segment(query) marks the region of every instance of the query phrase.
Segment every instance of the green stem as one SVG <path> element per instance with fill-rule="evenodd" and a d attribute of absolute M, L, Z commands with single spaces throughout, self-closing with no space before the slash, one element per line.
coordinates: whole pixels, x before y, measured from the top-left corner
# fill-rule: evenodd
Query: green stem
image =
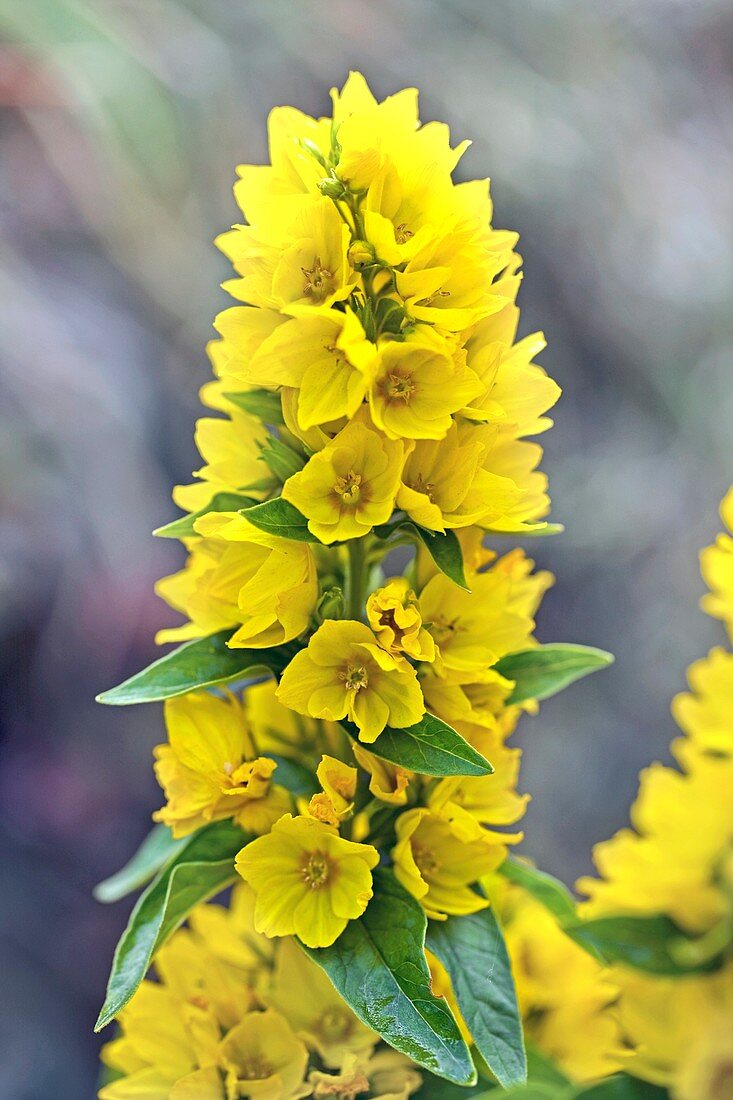
<path fill-rule="evenodd" d="M 347 545 L 348 551 L 348 562 L 346 574 L 346 612 L 349 618 L 360 621 L 363 617 L 365 593 L 366 551 L 365 538 L 357 538 L 349 541 Z"/>

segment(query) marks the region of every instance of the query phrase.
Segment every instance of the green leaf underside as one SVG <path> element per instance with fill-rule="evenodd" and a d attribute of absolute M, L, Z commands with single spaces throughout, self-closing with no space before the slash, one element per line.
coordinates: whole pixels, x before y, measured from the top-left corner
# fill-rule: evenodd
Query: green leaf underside
<path fill-rule="evenodd" d="M 229 629 L 208 637 L 185 643 L 156 661 L 118 686 L 96 696 L 98 702 L 110 705 L 126 705 L 163 700 L 197 689 L 227 682 L 241 677 L 246 673 L 267 673 L 279 675 L 294 654 L 282 647 L 255 650 L 228 648 L 226 643 L 233 632 Z"/>
<path fill-rule="evenodd" d="M 479 1052 L 500 1084 L 506 1088 L 526 1082 L 527 1066 L 521 1021 L 509 958 L 501 928 L 492 907 L 473 914 L 449 917 L 445 922 L 429 921 L 426 942 L 428 948 L 441 962 L 449 974 L 458 1005 Z"/>
<path fill-rule="evenodd" d="M 296 508 L 281 497 L 278 497 L 245 509 L 240 512 L 250 523 L 269 534 L 287 539 L 316 543 L 320 541 L 308 529 L 306 517 Z"/>
<path fill-rule="evenodd" d="M 170 830 L 167 826 L 160 824 L 153 827 L 129 861 L 116 873 L 98 884 L 94 889 L 93 894 L 96 900 L 106 904 L 116 902 L 147 883 L 160 869 L 186 842 L 182 839 L 174 840 Z"/>
<path fill-rule="evenodd" d="M 257 389 L 252 391 L 232 392 L 223 393 L 225 399 L 244 411 L 270 424 L 279 425 L 283 424 L 283 419 L 280 394 L 264 389 Z"/>
<path fill-rule="evenodd" d="M 588 950 L 597 953 L 606 963 L 618 963 L 653 974 L 673 976 L 709 972 L 720 966 L 720 955 L 684 965 L 673 951 L 674 943 L 695 943 L 682 932 L 674 922 L 664 915 L 622 915 L 597 918 L 564 925 L 565 932 L 576 942 Z"/>
<path fill-rule="evenodd" d="M 241 493 L 220 492 L 215 494 L 211 499 L 208 504 L 197 511 L 182 517 L 153 531 L 154 536 L 166 538 L 183 538 L 197 535 L 193 525 L 197 519 L 214 512 L 235 512 L 258 503 L 254 498 Z"/>
<path fill-rule="evenodd" d="M 364 1023 L 375 1030 L 389 1044 L 435 1075 L 458 1084 L 473 1084 L 477 1076 L 469 1052 L 445 1000 L 437 998 L 431 993 L 429 972 L 423 950 L 427 920 L 421 906 L 399 883 L 390 870 L 378 867 L 374 873 L 374 895 L 361 918 L 350 921 L 341 935 L 331 947 L 314 949 L 304 948 L 308 955 L 323 968 L 337 990 Z"/>
<path fill-rule="evenodd" d="M 446 723 L 432 714 L 425 714 L 421 720 L 413 726 L 400 729 L 387 726 L 374 743 L 359 742 L 370 752 L 382 759 L 420 774 L 442 777 L 455 776 L 479 776 L 492 774 L 494 769 L 491 764 L 456 731 Z M 345 720 L 340 722 L 354 740 L 358 740 L 358 728 L 350 722 Z"/>
<path fill-rule="evenodd" d="M 562 923 L 577 920 L 576 904 L 570 892 L 562 882 L 553 876 L 513 857 L 508 857 L 498 870 L 500 874 L 522 888 Z"/>
<path fill-rule="evenodd" d="M 614 659 L 610 653 L 596 648 L 568 643 L 551 643 L 509 655 L 497 662 L 494 669 L 506 678 L 515 681 L 515 687 L 505 703 L 516 704 L 532 699 L 542 700 L 554 695 L 577 680 L 611 664 Z"/>
<path fill-rule="evenodd" d="M 94 1029 L 98 1032 L 109 1023 L 129 1001 L 144 978 L 158 949 L 181 924 L 195 905 L 216 895 L 235 879 L 233 861 L 236 854 L 247 842 L 248 836 L 227 820 L 203 828 L 186 840 L 181 850 L 163 869 L 140 897 L 130 916 L 127 927 L 116 948 L 105 1001 Z"/>
<path fill-rule="evenodd" d="M 375 529 L 375 533 L 381 538 L 385 539 L 401 531 L 419 540 L 427 550 L 438 569 L 451 580 L 466 591 L 471 591 L 465 579 L 463 557 L 460 543 L 455 533 L 449 530 L 444 533 L 429 531 L 408 520 L 400 519 Z"/>

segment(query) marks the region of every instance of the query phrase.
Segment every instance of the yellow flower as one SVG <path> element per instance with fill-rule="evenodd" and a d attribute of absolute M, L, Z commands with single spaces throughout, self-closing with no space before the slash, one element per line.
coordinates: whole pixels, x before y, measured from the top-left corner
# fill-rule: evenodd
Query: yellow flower
<path fill-rule="evenodd" d="M 308 808 L 308 814 L 328 825 L 336 826 L 353 811 L 357 780 L 357 770 L 338 759 L 324 754 L 317 768 L 316 774 L 323 791 L 312 796 Z"/>
<path fill-rule="evenodd" d="M 521 494 L 512 479 L 482 470 L 482 463 L 492 437 L 492 429 L 488 427 L 454 423 L 441 441 L 419 440 L 406 460 L 396 503 L 419 525 L 430 530 L 443 532 L 448 528 L 459 528 L 501 517 L 519 502 Z"/>
<path fill-rule="evenodd" d="M 514 610 L 511 605 L 512 579 L 502 572 L 493 570 L 471 576 L 471 592 L 459 589 L 442 574 L 437 574 L 426 585 L 419 597 L 421 616 L 430 624 L 429 629 L 438 649 L 435 667 L 436 674 L 472 672 L 483 673 L 506 654 L 526 647 L 534 628 L 534 621 L 521 609 Z"/>
<path fill-rule="evenodd" d="M 714 545 L 703 550 L 701 554 L 701 563 L 703 578 L 711 590 L 710 594 L 704 597 L 701 603 L 702 609 L 714 617 L 723 620 L 728 630 L 729 636 L 733 638 L 733 487 L 731 487 L 723 500 L 720 510 L 720 515 L 729 533 L 719 534 Z"/>
<path fill-rule="evenodd" d="M 308 518 L 308 528 L 323 543 L 360 537 L 368 533 L 374 525 L 386 522 L 392 514 L 402 466 L 403 444 L 398 441 L 390 441 L 356 421 L 350 423 L 322 450 L 312 456 L 303 470 L 288 479 L 281 494 Z"/>
<path fill-rule="evenodd" d="M 263 1012 L 250 1012 L 226 1034 L 219 1046 L 219 1063 L 225 1074 L 227 1100 L 237 1100 L 241 1097 L 250 1097 L 254 1100 L 296 1100 L 309 1094 L 310 1090 L 304 1079 L 308 1061 L 308 1053 L 303 1041 L 297 1038 L 283 1016 L 271 1010 Z"/>
<path fill-rule="evenodd" d="M 330 198 L 323 197 L 310 202 L 288 220 L 288 204 L 281 201 L 280 210 L 285 219 L 283 228 L 268 232 L 264 228 L 238 227 L 217 239 L 217 244 L 228 257 L 240 277 L 226 281 L 224 288 L 235 297 L 256 306 L 290 312 L 300 307 L 327 307 L 349 298 L 358 281 L 358 276 L 350 267 L 347 254 L 350 241 L 349 231 Z"/>
<path fill-rule="evenodd" d="M 527 1037 L 575 1081 L 586 1081 L 607 1075 L 622 1067 L 627 1060 L 614 1008 L 617 992 L 611 977 L 589 953 L 569 939 L 546 909 L 518 889 L 513 888 L 501 905 L 501 915 L 520 1007 Z"/>
<path fill-rule="evenodd" d="M 299 760 L 311 769 L 313 761 L 326 748 L 332 756 L 344 756 L 344 747 L 347 743 L 347 736 L 341 727 L 336 724 L 304 716 L 283 705 L 277 697 L 277 684 L 275 680 L 270 679 L 247 688 L 244 699 L 247 716 L 257 744 L 261 750 Z"/>
<path fill-rule="evenodd" d="M 172 498 L 182 508 L 188 511 L 198 511 L 207 505 L 215 493 L 222 491 L 234 492 L 241 491 L 258 499 L 276 483 L 261 458 L 260 445 L 269 437 L 261 421 L 232 406 L 227 418 L 206 417 L 197 420 L 195 438 L 197 447 L 206 463 L 193 475 L 201 480 L 190 485 L 175 487 Z"/>
<path fill-rule="evenodd" d="M 490 761 L 494 769 L 491 775 L 476 777 L 447 778 L 440 781 L 433 787 L 428 796 L 428 806 L 437 811 L 448 802 L 460 807 L 483 825 L 500 826 L 515 824 L 524 814 L 529 799 L 529 795 L 519 795 L 516 790 L 522 751 L 504 745 L 504 736 L 500 731 L 490 732 L 480 727 L 457 723 L 456 728 L 470 743 Z"/>
<path fill-rule="evenodd" d="M 326 620 L 310 639 L 308 647 L 297 654 L 284 671 L 276 696 L 282 703 L 301 714 L 337 721 L 347 718 L 358 726 L 360 739 L 372 743 L 387 725 L 402 728 L 416 724 L 425 712 L 424 702 L 414 669 L 405 662 L 398 662 L 379 646 L 372 632 L 363 624 L 348 620 Z"/>
<path fill-rule="evenodd" d="M 191 621 L 181 627 L 160 631 L 155 639 L 160 643 L 203 637 L 229 627 L 238 627 L 228 644 L 234 647 L 262 648 L 282 644 L 307 629 L 318 598 L 318 582 L 315 560 L 308 544 L 279 538 L 260 531 L 237 513 L 209 513 L 196 522 L 195 529 L 200 538 L 185 540 L 190 555 L 183 570 L 158 582 L 156 592 L 173 607 L 187 615 Z"/>
<path fill-rule="evenodd" d="M 273 827 L 270 833 L 254 840 L 241 850 L 236 859 L 236 869 L 256 893 L 255 928 L 269 937 L 296 935 L 309 947 L 324 947 L 333 943 L 351 920 L 360 917 L 372 896 L 372 870 L 380 860 L 377 850 L 369 845 L 355 843 L 339 837 L 334 830 L 313 819 L 286 814 Z"/>
<path fill-rule="evenodd" d="M 359 1020 L 337 992 L 321 968 L 312 962 L 292 939 L 284 939 L 278 948 L 272 988 L 266 999 L 287 1019 L 291 1026 L 311 1050 L 315 1051 L 327 1067 L 339 1067 L 347 1055 L 354 1054 L 368 1058 L 379 1037 Z"/>
<path fill-rule="evenodd" d="M 281 386 L 297 389 L 297 422 L 302 430 L 332 422 L 343 416 L 353 417 L 366 396 L 367 373 L 377 350 L 366 339 L 363 328 L 353 311 L 348 308 L 343 312 L 328 309 L 313 311 L 286 321 L 263 342 L 251 360 L 245 374 L 245 380 L 260 386 L 272 387 Z"/>
<path fill-rule="evenodd" d="M 701 750 L 733 756 L 733 655 L 721 648 L 712 649 L 706 658 L 695 662 L 688 670 L 688 680 L 692 693 L 679 694 L 672 702 L 672 713 L 679 726 Z"/>
<path fill-rule="evenodd" d="M 484 829 L 462 808 L 448 802 L 439 813 L 424 807 L 407 810 L 400 815 L 396 824 L 397 843 L 392 852 L 395 874 L 404 887 L 420 901 L 429 917 L 442 920 L 451 915 L 473 913 L 488 906 L 488 901 L 470 887 L 503 862 L 507 853 L 506 845 L 519 839 L 517 835 L 501 834 Z"/>
<path fill-rule="evenodd" d="M 418 601 L 406 578 L 396 577 L 386 582 L 385 586 L 374 591 L 367 600 L 366 608 L 368 621 L 380 645 L 396 659 L 404 654 L 417 661 L 430 662 L 435 659 L 435 646 L 431 635 L 423 626 Z"/>
<path fill-rule="evenodd" d="M 391 764 L 374 755 L 357 743 L 353 743 L 352 748 L 357 763 L 370 775 L 369 788 L 370 792 L 379 800 L 395 805 L 405 805 L 407 801 L 407 792 L 413 773 L 397 765 Z"/>
<path fill-rule="evenodd" d="M 214 320 L 214 327 L 222 338 L 209 344 L 209 353 L 213 356 L 215 374 L 233 389 L 238 389 L 241 384 L 250 382 L 250 362 L 263 342 L 286 320 L 277 310 L 255 309 L 244 306 L 233 306 L 219 313 Z"/>
<path fill-rule="evenodd" d="M 722 921 L 733 921 L 733 898 L 726 883 L 733 873 L 730 851 L 733 844 L 733 758 L 706 757 L 690 744 L 676 744 L 672 748 L 684 764 L 684 773 L 657 763 L 641 773 L 639 794 L 630 814 L 635 831 L 624 829 L 594 849 L 594 860 L 602 878 L 583 877 L 577 887 L 591 898 L 584 908 L 590 917 L 614 912 L 666 914 L 690 934 L 704 934 Z"/>
<path fill-rule="evenodd" d="M 351 1100 L 360 1093 L 368 1093 L 372 1100 L 405 1100 L 421 1086 L 422 1078 L 416 1067 L 407 1057 L 389 1049 L 381 1049 L 371 1057 L 367 1058 L 351 1053 L 346 1056 L 338 1074 L 329 1074 L 315 1069 L 311 1071 L 308 1078 L 313 1090 L 312 1095 L 318 1100 Z"/>
<path fill-rule="evenodd" d="M 165 701 L 165 715 L 169 743 L 155 748 L 155 773 L 166 794 L 167 804 L 152 816 L 170 827 L 176 837 L 185 836 L 207 823 L 231 817 L 246 830 L 263 832 L 290 807 L 289 795 L 283 789 L 270 787 L 276 765 L 274 761 L 256 755 L 241 705 L 235 697 L 230 695 L 223 699 L 206 692 L 194 692 Z"/>
<path fill-rule="evenodd" d="M 375 425 L 391 439 L 443 439 L 452 423 L 452 415 L 483 391 L 483 387 L 474 373 L 464 366 L 457 367 L 450 354 L 450 347 L 440 340 L 428 339 L 428 335 L 419 332 L 413 337 L 408 337 L 404 342 L 388 341 L 381 345 L 376 369 L 370 386 L 369 397 L 371 413 Z"/>
<path fill-rule="evenodd" d="M 340 149 L 338 168 L 338 177 L 356 191 L 368 187 L 374 175 L 400 145 L 402 141 L 416 130 L 418 125 L 417 106 L 417 90 L 405 89 L 378 104 L 361 74 L 352 72 L 340 93 L 332 88 L 333 112 Z"/>

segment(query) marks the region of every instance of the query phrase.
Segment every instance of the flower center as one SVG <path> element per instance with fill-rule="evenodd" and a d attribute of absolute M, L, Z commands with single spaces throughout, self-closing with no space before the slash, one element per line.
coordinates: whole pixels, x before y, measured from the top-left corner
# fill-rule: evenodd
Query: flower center
<path fill-rule="evenodd" d="M 410 485 L 415 491 L 426 495 L 431 502 L 433 501 L 433 495 L 435 488 L 435 484 L 425 481 L 422 474 L 418 474 L 415 479 L 411 481 Z"/>
<path fill-rule="evenodd" d="M 245 1057 L 237 1068 L 237 1074 L 240 1080 L 263 1080 L 272 1076 L 274 1071 L 272 1065 L 264 1058 L 258 1054 L 252 1054 Z"/>
<path fill-rule="evenodd" d="M 354 504 L 360 499 L 361 491 L 362 476 L 351 469 L 345 476 L 338 476 L 334 486 L 334 490 L 343 500 L 347 504 Z"/>
<path fill-rule="evenodd" d="M 443 642 L 449 639 L 456 632 L 457 626 L 457 620 L 450 621 L 440 615 L 434 617 L 430 626 L 430 632 L 438 643 Z"/>
<path fill-rule="evenodd" d="M 438 289 L 430 295 L 416 303 L 418 306 L 429 306 L 433 304 L 436 299 L 443 298 L 448 298 L 451 296 L 450 292 L 442 289 Z"/>
<path fill-rule="evenodd" d="M 364 666 L 349 663 L 340 673 L 340 677 L 344 682 L 347 690 L 356 693 L 361 689 L 368 687 L 368 677 L 367 672 Z"/>
<path fill-rule="evenodd" d="M 312 890 L 319 889 L 328 883 L 331 872 L 331 866 L 330 861 L 324 853 L 318 852 L 308 854 L 301 867 L 301 876 L 308 887 Z"/>
<path fill-rule="evenodd" d="M 398 244 L 404 244 L 414 236 L 413 232 L 408 228 L 406 223 L 403 222 L 396 226 L 394 231 L 395 235 L 395 239 Z"/>
<path fill-rule="evenodd" d="M 412 841 L 412 852 L 414 860 L 422 876 L 425 877 L 435 873 L 439 868 L 440 864 L 433 854 L 432 850 L 424 846 L 417 842 Z"/>
<path fill-rule="evenodd" d="M 337 1006 L 332 1006 L 324 1011 L 318 1022 L 318 1030 L 322 1037 L 330 1041 L 347 1038 L 353 1030 L 353 1020 L 345 1010 Z"/>
<path fill-rule="evenodd" d="M 311 269 L 301 268 L 302 273 L 305 278 L 303 289 L 303 295 L 321 303 L 329 294 L 333 278 L 333 272 L 322 266 L 320 258 L 316 257 Z"/>
<path fill-rule="evenodd" d="M 394 373 L 390 373 L 384 383 L 384 392 L 386 397 L 391 400 L 401 400 L 408 404 L 415 390 L 415 386 L 411 377 Z"/>

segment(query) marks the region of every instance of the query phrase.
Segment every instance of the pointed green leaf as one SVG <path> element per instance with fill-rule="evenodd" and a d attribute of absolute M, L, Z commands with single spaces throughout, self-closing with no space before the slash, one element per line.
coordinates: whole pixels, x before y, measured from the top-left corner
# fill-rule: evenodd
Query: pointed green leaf
<path fill-rule="evenodd" d="M 559 922 L 574 921 L 577 917 L 575 900 L 570 892 L 562 882 L 549 874 L 515 857 L 508 857 L 498 870 L 500 874 L 523 889 L 555 916 Z"/>
<path fill-rule="evenodd" d="M 98 702 L 110 705 L 126 705 L 163 700 L 197 689 L 237 679 L 250 674 L 280 674 L 292 656 L 292 651 L 284 647 L 256 650 L 228 648 L 226 642 L 231 635 L 230 629 L 205 638 L 186 643 L 167 654 L 121 684 L 97 696 Z"/>
<path fill-rule="evenodd" d="M 527 1066 L 521 1021 L 509 958 L 501 928 L 492 907 L 472 914 L 449 917 L 445 922 L 429 921 L 426 944 L 447 970 L 459 1008 L 479 1052 L 501 1086 L 505 1088 L 525 1083 L 527 1078 Z"/>
<path fill-rule="evenodd" d="M 683 962 L 684 955 L 679 949 L 683 943 L 693 948 L 697 941 L 685 935 L 671 919 L 663 915 L 620 915 L 564 924 L 564 931 L 576 942 L 597 955 L 607 963 L 618 963 L 653 974 L 677 976 L 685 974 L 710 972 L 721 965 L 724 944 L 717 954 L 696 958 L 694 950 L 689 951 L 689 962 Z"/>
<path fill-rule="evenodd" d="M 404 728 L 386 727 L 375 742 L 366 745 L 369 751 L 384 760 L 420 774 L 443 777 L 454 776 L 478 776 L 491 774 L 494 770 L 491 764 L 455 730 L 436 716 L 428 713 L 414 726 Z M 358 740 L 358 729 L 352 723 L 345 721 L 341 723 L 354 740 Z"/>
<path fill-rule="evenodd" d="M 575 681 L 611 664 L 614 659 L 610 653 L 596 648 L 568 643 L 551 643 L 509 655 L 501 659 L 493 668 L 504 677 L 515 682 L 515 687 L 506 704 L 515 704 L 531 699 L 543 700 L 557 693 Z"/>
<path fill-rule="evenodd" d="M 93 895 L 97 901 L 104 903 L 115 902 L 146 884 L 160 869 L 185 843 L 183 839 L 173 839 L 170 829 L 164 825 L 155 825 L 127 864 L 116 873 L 98 884 L 93 891 Z"/>
<path fill-rule="evenodd" d="M 424 955 L 426 920 L 422 907 L 398 882 L 390 870 L 378 867 L 374 873 L 374 895 L 362 917 L 348 923 L 345 930 L 331 947 L 316 949 L 304 948 L 309 956 L 323 968 L 337 990 L 363 1022 L 377 1032 L 389 1044 L 435 1075 L 456 1083 L 470 1085 L 476 1081 L 476 1073 L 467 1047 L 444 999 L 435 997 L 431 991 L 429 970 Z"/>
<path fill-rule="evenodd" d="M 194 526 L 196 520 L 212 512 L 235 512 L 258 503 L 254 498 L 241 493 L 220 492 L 214 495 L 209 503 L 197 511 L 182 517 L 153 531 L 153 535 L 165 538 L 184 538 L 197 535 Z"/>
<path fill-rule="evenodd" d="M 225 888 L 235 877 L 233 859 L 247 841 L 247 836 L 229 821 L 222 821 L 205 827 L 190 837 L 176 855 L 161 871 L 140 897 L 132 912 L 126 929 L 116 948 L 104 1004 L 95 1027 L 97 1032 L 109 1023 L 129 1001 L 144 978 L 158 949 L 181 924 L 195 905 L 212 897 Z"/>
<path fill-rule="evenodd" d="M 397 533 L 402 532 L 419 542 L 425 547 L 439 570 L 457 585 L 467 591 L 471 591 L 465 579 L 463 557 L 460 543 L 455 533 L 449 530 L 444 533 L 428 531 L 409 520 L 400 518 L 388 524 L 375 528 L 375 534 L 384 540 Z"/>
<path fill-rule="evenodd" d="M 281 497 L 277 497 L 263 503 L 242 510 L 241 514 L 252 524 L 267 533 L 287 539 L 310 542 L 316 542 L 320 541 L 308 530 L 306 517 L 302 515 L 297 508 Z"/>
<path fill-rule="evenodd" d="M 283 420 L 280 393 L 263 389 L 238 392 L 228 392 L 223 394 L 225 399 L 243 410 L 269 424 L 278 425 L 283 424 Z"/>

